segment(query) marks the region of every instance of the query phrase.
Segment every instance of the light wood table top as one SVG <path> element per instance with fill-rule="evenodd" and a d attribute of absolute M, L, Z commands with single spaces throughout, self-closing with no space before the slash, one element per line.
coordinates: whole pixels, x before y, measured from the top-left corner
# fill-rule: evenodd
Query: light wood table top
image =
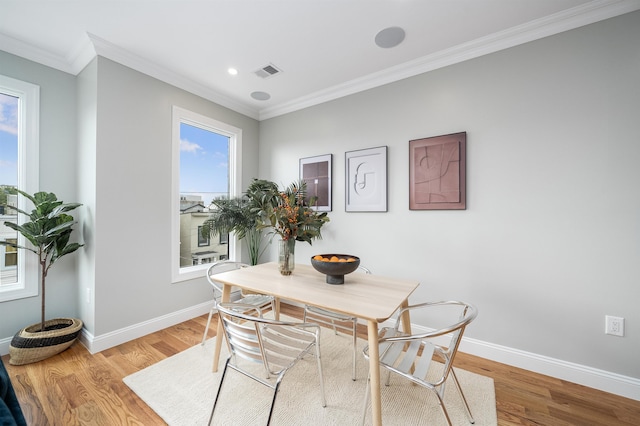
<path fill-rule="evenodd" d="M 418 281 L 354 272 L 345 276 L 345 284 L 333 285 L 325 283 L 325 275 L 317 271 L 311 265 L 297 264 L 292 275 L 286 276 L 280 275 L 277 263 L 268 263 L 216 274 L 215 280 L 224 284 L 236 286 L 253 292 L 272 295 L 279 298 L 328 309 L 367 320 L 382 322 L 391 317 L 397 309 L 419 285 Z"/>

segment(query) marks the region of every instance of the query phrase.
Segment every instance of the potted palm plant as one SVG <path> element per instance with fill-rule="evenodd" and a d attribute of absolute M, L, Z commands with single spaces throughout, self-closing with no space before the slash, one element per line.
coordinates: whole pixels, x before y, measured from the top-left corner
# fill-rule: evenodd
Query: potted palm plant
<path fill-rule="evenodd" d="M 260 217 L 259 212 L 277 204 L 278 187 L 275 183 L 265 180 L 253 179 L 243 196 L 236 198 L 219 197 L 212 201 L 213 208 L 209 217 L 203 224 L 202 231 L 203 237 L 226 234 L 231 232 L 235 233 L 239 240 L 246 240 L 251 265 L 257 265 L 260 256 L 265 249 L 263 245 L 263 236 L 260 226 Z"/>
<path fill-rule="evenodd" d="M 51 267 L 61 258 L 77 250 L 84 245 L 69 241 L 75 222 L 73 217 L 66 213 L 82 205 L 78 203 L 66 203 L 58 200 L 54 193 L 38 192 L 32 195 L 14 188 L 10 193 L 18 193 L 32 202 L 35 207 L 30 213 L 14 207 L 9 207 L 26 216 L 28 220 L 22 223 L 4 222 L 6 226 L 19 232 L 30 244 L 22 245 L 1 240 L 0 244 L 30 251 L 38 257 L 41 294 L 41 321 L 19 331 L 13 338 L 10 345 L 10 364 L 19 365 L 40 361 L 65 350 L 77 339 L 83 325 L 79 319 L 69 318 L 45 319 L 45 303 L 46 277 Z"/>

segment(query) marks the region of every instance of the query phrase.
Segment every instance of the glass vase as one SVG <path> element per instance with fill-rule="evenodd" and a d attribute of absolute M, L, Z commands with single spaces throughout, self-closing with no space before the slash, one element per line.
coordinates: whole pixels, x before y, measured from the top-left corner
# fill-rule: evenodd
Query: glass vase
<path fill-rule="evenodd" d="M 279 270 L 282 275 L 291 275 L 291 274 L 295 268 L 295 239 L 289 239 L 287 240 L 281 240 L 279 246 Z"/>

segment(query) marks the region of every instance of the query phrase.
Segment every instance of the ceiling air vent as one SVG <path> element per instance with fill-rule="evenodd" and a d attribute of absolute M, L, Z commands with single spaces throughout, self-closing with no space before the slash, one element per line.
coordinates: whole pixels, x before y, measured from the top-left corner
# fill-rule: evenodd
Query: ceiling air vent
<path fill-rule="evenodd" d="M 277 74 L 281 73 L 282 71 L 272 64 L 269 64 L 265 66 L 256 71 L 255 72 L 256 75 L 262 78 L 268 78 Z"/>

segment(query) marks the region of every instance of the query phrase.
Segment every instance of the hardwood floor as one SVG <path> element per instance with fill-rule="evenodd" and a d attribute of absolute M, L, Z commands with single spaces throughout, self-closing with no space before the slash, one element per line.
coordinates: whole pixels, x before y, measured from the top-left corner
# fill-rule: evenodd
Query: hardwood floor
<path fill-rule="evenodd" d="M 202 316 L 93 355 L 78 343 L 63 353 L 42 362 L 21 366 L 8 365 L 8 356 L 3 357 L 29 425 L 39 426 L 96 425 L 163 425 L 163 421 L 122 382 L 122 378 L 199 343 L 206 324 L 206 316 Z M 455 366 L 494 378 L 497 404 L 498 425 L 512 425 L 640 425 L 640 402 L 476 357 L 461 352 L 455 362 Z M 283 304 L 282 313 L 300 317 L 301 310 Z M 210 338 L 215 335 L 216 327 L 214 323 L 209 332 Z M 364 326 L 359 332 L 360 337 L 367 339 Z"/>

